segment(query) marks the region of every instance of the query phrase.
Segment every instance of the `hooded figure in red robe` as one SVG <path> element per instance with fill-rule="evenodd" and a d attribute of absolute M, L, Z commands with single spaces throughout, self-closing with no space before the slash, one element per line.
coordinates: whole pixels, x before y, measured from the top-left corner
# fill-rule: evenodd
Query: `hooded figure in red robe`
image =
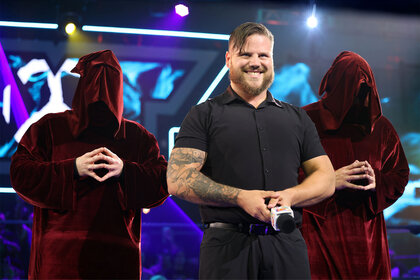
<path fill-rule="evenodd" d="M 168 195 L 165 176 L 166 172 L 166 161 L 160 154 L 155 137 L 139 124 L 123 118 L 123 81 L 121 67 L 112 51 L 104 50 L 81 57 L 73 72 L 81 74 L 71 109 L 62 113 L 48 114 L 30 127 L 22 139 L 12 159 L 10 172 L 12 185 L 20 197 L 34 206 L 33 232 L 29 272 L 29 278 L 43 279 L 66 278 L 139 279 L 141 274 L 140 234 L 141 224 L 141 209 L 161 205 Z"/>
<path fill-rule="evenodd" d="M 402 194 L 408 181 L 409 169 L 400 140 L 390 121 L 382 115 L 380 101 L 372 71 L 367 62 L 359 55 L 345 50 L 338 55 L 321 82 L 319 94 L 325 93 L 319 101 L 303 107 L 316 125 L 323 147 L 333 163 L 336 175 L 336 191 L 333 196 L 319 204 L 304 209 L 302 232 L 307 243 L 312 275 L 313 279 L 391 279 L 390 261 L 386 229 L 383 210 L 394 203 Z"/>

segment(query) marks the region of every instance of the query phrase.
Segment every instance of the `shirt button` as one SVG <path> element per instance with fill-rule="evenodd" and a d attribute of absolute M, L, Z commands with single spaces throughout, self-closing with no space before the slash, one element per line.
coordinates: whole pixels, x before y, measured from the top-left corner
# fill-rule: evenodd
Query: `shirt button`
<path fill-rule="evenodd" d="M 268 150 L 265 146 L 263 149 L 263 151 L 267 151 Z"/>
<path fill-rule="evenodd" d="M 265 129 L 263 127 L 259 127 L 260 132 L 261 131 Z"/>
<path fill-rule="evenodd" d="M 269 169 L 265 169 L 265 172 L 268 173 L 271 171 Z"/>

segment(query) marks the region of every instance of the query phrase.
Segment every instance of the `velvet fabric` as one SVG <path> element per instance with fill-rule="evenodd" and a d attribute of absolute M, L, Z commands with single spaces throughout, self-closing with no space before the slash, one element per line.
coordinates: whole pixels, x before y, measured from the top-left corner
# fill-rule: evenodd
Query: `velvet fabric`
<path fill-rule="evenodd" d="M 167 198 L 166 173 L 166 161 L 160 154 L 155 137 L 139 124 L 122 118 L 123 106 L 122 73 L 118 61 L 111 51 L 105 50 L 82 57 L 74 70 L 81 75 L 73 101 L 72 109 L 61 113 L 49 114 L 30 127 L 19 144 L 18 149 L 12 158 L 10 174 L 13 187 L 21 198 L 34 206 L 33 231 L 29 273 L 29 279 L 87 278 L 118 279 L 126 278 L 139 279 L 141 275 L 141 253 L 140 249 L 141 209 L 160 205 Z M 119 178 L 113 177 L 101 183 L 90 177 L 79 177 L 75 168 L 75 159 L 99 147 L 106 147 L 118 156 L 124 163 L 123 171 Z M 89 113 L 89 107 L 99 102 L 110 110 L 104 113 L 108 118 L 106 127 L 97 127 Z"/>
<path fill-rule="evenodd" d="M 316 125 L 323 147 L 331 160 L 335 170 L 352 163 L 356 160 L 369 162 L 374 170 L 376 179 L 376 190 L 359 190 L 347 189 L 337 190 L 333 196 L 318 204 L 304 209 L 302 232 L 307 243 L 312 275 L 313 279 L 391 279 L 389 253 L 385 221 L 382 211 L 393 203 L 401 196 L 408 181 L 409 169 L 399 138 L 391 123 L 382 115 L 380 101 L 372 71 L 367 62 L 357 54 L 347 51 L 339 54 L 323 79 L 320 87 L 319 94 L 325 93 L 319 101 L 303 107 Z M 360 90 L 362 84 L 366 84 L 369 88 L 368 94 L 369 102 L 368 108 L 369 114 L 364 126 L 348 124 L 344 120 Z"/>

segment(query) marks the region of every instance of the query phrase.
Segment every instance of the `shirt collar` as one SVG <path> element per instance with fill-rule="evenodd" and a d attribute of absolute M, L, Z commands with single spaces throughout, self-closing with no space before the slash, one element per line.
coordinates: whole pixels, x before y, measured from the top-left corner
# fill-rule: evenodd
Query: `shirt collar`
<path fill-rule="evenodd" d="M 231 87 L 230 85 L 225 92 L 223 94 L 222 98 L 222 102 L 223 104 L 227 104 L 232 102 L 236 100 L 240 101 L 245 102 Z M 283 107 L 280 101 L 276 100 L 268 90 L 267 92 L 267 96 L 265 101 L 263 102 L 269 103 L 278 107 L 281 108 Z"/>
<path fill-rule="evenodd" d="M 267 91 L 267 95 L 266 102 L 269 103 L 270 103 L 280 108 L 282 108 L 283 107 L 281 103 L 281 101 L 275 99 L 269 91 Z"/>

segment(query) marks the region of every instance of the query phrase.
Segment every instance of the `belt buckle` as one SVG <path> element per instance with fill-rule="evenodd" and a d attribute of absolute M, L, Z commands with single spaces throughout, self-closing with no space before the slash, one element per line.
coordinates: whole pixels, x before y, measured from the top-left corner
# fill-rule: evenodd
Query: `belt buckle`
<path fill-rule="evenodd" d="M 263 235 L 267 235 L 269 232 L 269 227 L 267 225 L 251 224 L 249 228 L 249 234 Z"/>

